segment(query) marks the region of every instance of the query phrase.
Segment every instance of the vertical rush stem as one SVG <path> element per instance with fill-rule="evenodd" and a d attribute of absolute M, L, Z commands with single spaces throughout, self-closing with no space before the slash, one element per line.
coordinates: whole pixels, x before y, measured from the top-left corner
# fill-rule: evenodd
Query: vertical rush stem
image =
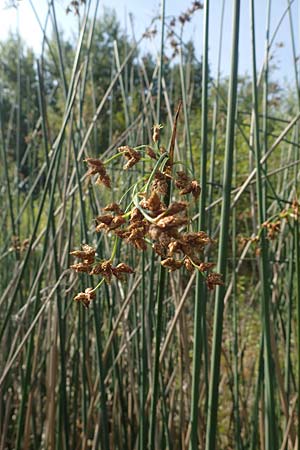
<path fill-rule="evenodd" d="M 299 227 L 299 221 L 297 216 L 294 223 L 295 239 L 295 244 L 296 252 L 295 250 L 296 270 L 296 298 L 297 320 L 297 344 L 298 348 L 297 367 L 297 372 L 296 383 L 299 393 L 300 381 L 300 356 L 299 358 L 300 352 L 300 259 L 299 261 L 300 255 L 300 250 Z M 300 419 L 299 421 L 300 413 L 300 401 L 298 393 L 297 406 L 298 423 L 297 432 L 298 450 L 299 450 L 300 446 Z"/>
<path fill-rule="evenodd" d="M 232 267 L 233 265 L 232 278 L 233 289 L 232 298 L 232 321 L 233 343 L 233 394 L 234 402 L 233 406 L 234 414 L 235 443 L 236 450 L 240 450 L 242 448 L 241 437 L 240 416 L 239 411 L 239 357 L 238 346 L 239 342 L 238 335 L 238 308 L 237 285 L 236 263 L 237 261 L 237 217 L 236 208 L 234 206 L 232 216 Z M 234 172 L 234 176 L 233 183 L 236 184 L 236 151 L 235 149 Z"/>
<path fill-rule="evenodd" d="M 164 66 L 164 62 L 163 58 L 164 54 L 164 31 L 165 23 L 164 25 L 165 19 L 165 0 L 162 0 L 161 7 L 161 32 L 160 53 L 160 61 L 159 65 L 158 84 L 157 105 L 157 121 L 158 125 L 160 123 L 161 115 L 161 108 L 162 88 L 162 79 Z"/>
<path fill-rule="evenodd" d="M 157 307 L 157 316 L 155 336 L 155 348 L 153 370 L 153 379 L 151 403 L 150 413 L 149 438 L 149 450 L 154 450 L 155 446 L 156 415 L 157 411 L 157 403 L 159 388 L 159 357 L 161 336 L 164 290 L 166 278 L 166 270 L 160 265 L 158 275 Z M 157 111 L 157 123 L 160 123 L 161 113 L 162 80 L 163 74 L 164 37 L 165 7 L 165 0 L 162 0 L 161 7 L 161 36 L 160 59 L 158 82 Z M 152 251 L 152 261 L 154 257 L 154 253 Z"/>
<path fill-rule="evenodd" d="M 225 150 L 225 161 L 223 185 L 223 197 L 221 215 L 221 221 L 218 262 L 218 272 L 222 273 L 225 281 L 228 248 L 230 209 L 230 198 L 232 182 L 234 143 L 237 89 L 238 61 L 239 26 L 240 16 L 240 0 L 234 0 L 233 19 L 231 65 L 231 71 L 229 85 Z M 215 306 L 212 349 L 211 368 L 209 391 L 208 416 L 206 434 L 206 450 L 214 450 L 216 446 L 217 416 L 218 406 L 218 389 L 220 369 L 220 360 L 222 340 L 223 317 L 225 286 L 217 286 L 215 298 Z"/>
<path fill-rule="evenodd" d="M 197 274 L 195 310 L 194 333 L 193 363 L 192 386 L 191 415 L 191 432 L 190 449 L 198 449 L 197 436 L 197 424 L 198 414 L 199 392 L 200 369 L 201 363 L 203 341 L 201 343 L 201 334 L 203 334 L 203 324 L 205 321 L 205 305 L 206 287 L 200 274 Z M 199 206 L 199 215 L 198 228 L 203 231 L 205 227 L 205 212 L 206 190 L 207 149 L 207 127 L 208 105 L 208 45 L 209 23 L 209 0 L 206 0 L 205 4 L 204 19 L 203 51 L 202 74 L 202 109 L 201 132 L 201 174 L 200 176 L 201 190 Z"/>
<path fill-rule="evenodd" d="M 260 241 L 261 255 L 259 259 L 259 267 L 261 283 L 262 313 L 262 325 L 264 341 L 264 377 L 265 399 L 265 446 L 266 450 L 272 449 L 276 448 L 276 438 L 275 411 L 272 372 L 272 363 L 270 333 L 270 302 L 269 279 L 268 247 L 264 227 L 260 235 Z M 261 172 L 260 155 L 259 130 L 258 102 L 257 87 L 256 64 L 255 39 L 254 4 L 253 0 L 250 0 L 250 19 L 252 47 L 252 66 L 253 72 L 252 76 L 254 125 L 254 144 L 257 174 L 256 179 L 257 200 L 258 208 L 258 222 L 261 226 L 266 220 L 266 214 L 263 189 Z"/>
<path fill-rule="evenodd" d="M 225 0 L 223 0 L 222 3 L 221 15 L 220 26 L 220 31 L 218 49 L 217 77 L 215 88 L 215 94 L 213 110 L 212 129 L 212 137 L 211 144 L 210 161 L 209 182 L 208 193 L 208 204 L 210 205 L 213 200 L 213 194 L 215 174 L 215 165 L 217 142 L 217 125 L 219 110 L 219 89 L 221 69 L 221 64 L 223 32 L 224 16 Z M 208 213 L 208 223 L 207 227 L 209 235 L 211 233 L 213 225 L 212 220 L 212 210 L 210 209 Z"/>

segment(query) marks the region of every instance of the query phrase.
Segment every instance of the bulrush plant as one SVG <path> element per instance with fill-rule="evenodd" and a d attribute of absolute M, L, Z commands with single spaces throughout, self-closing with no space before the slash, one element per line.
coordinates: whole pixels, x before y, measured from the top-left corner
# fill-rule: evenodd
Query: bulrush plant
<path fill-rule="evenodd" d="M 89 166 L 88 175 L 97 175 L 96 183 L 111 189 L 111 181 L 106 169 L 109 163 L 119 157 L 123 157 L 126 161 L 123 169 L 127 171 L 141 162 L 145 164 L 147 176 L 140 176 L 130 189 L 131 195 L 126 205 L 124 194 L 119 202 L 111 203 L 104 207 L 102 213 L 95 218 L 96 225 L 95 232 L 110 233 L 114 238 L 114 244 L 110 258 L 106 260 L 100 260 L 97 256 L 94 248 L 86 244 L 82 245 L 82 249 L 73 251 L 69 253 L 80 261 L 69 267 L 77 272 L 83 272 L 93 276 L 101 276 L 99 283 L 93 288 L 89 288 L 75 296 L 74 300 L 88 307 L 91 301 L 95 298 L 96 292 L 103 282 L 110 283 L 114 277 L 118 280 L 122 280 L 125 275 L 133 274 L 134 270 L 123 262 L 113 265 L 119 240 L 134 247 L 139 251 L 146 251 L 150 246 L 160 258 L 161 265 L 170 272 L 183 268 L 190 272 L 197 270 L 202 274 L 209 289 L 213 289 L 215 285 L 223 284 L 221 274 L 212 272 L 213 263 L 202 261 L 205 247 L 214 242 L 204 231 L 192 231 L 192 221 L 189 210 L 192 205 L 192 200 L 198 198 L 201 190 L 198 182 L 190 178 L 185 170 L 175 171 L 173 157 L 177 120 L 179 112 L 179 107 L 175 119 L 169 152 L 159 146 L 161 125 L 153 125 L 153 145 L 141 145 L 134 148 L 128 145 L 119 147 L 117 153 L 105 161 L 93 158 L 84 159 Z"/>

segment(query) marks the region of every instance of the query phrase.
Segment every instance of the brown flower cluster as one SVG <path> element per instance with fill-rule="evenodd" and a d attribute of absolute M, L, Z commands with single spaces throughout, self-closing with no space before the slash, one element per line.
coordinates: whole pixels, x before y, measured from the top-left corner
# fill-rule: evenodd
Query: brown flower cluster
<path fill-rule="evenodd" d="M 14 235 L 11 239 L 12 241 L 12 246 L 11 250 L 17 252 L 24 252 L 27 248 L 29 244 L 30 240 L 31 239 L 25 239 L 25 240 L 21 242 L 19 237 Z"/>
<path fill-rule="evenodd" d="M 153 133 L 152 138 L 154 143 L 155 143 L 159 142 L 160 138 L 160 130 L 162 129 L 162 125 L 160 124 L 155 124 L 153 127 Z"/>
<path fill-rule="evenodd" d="M 125 263 L 121 263 L 116 266 L 113 266 L 111 262 L 108 260 L 104 260 L 106 261 L 99 262 L 94 266 L 90 272 L 90 275 L 100 275 L 104 278 L 107 283 L 110 283 L 113 275 L 114 276 L 119 280 L 123 280 L 125 274 L 130 274 L 134 273 L 133 269 L 132 269 L 127 265 Z"/>
<path fill-rule="evenodd" d="M 213 243 L 212 239 L 203 231 L 196 232 L 184 231 L 189 223 L 189 219 L 187 214 L 188 202 L 174 201 L 167 208 L 162 199 L 166 194 L 168 183 L 168 177 L 163 173 L 159 171 L 155 174 L 149 195 L 145 193 L 140 194 L 142 198 L 137 206 L 132 209 L 128 222 L 118 204 L 109 205 L 103 209 L 116 214 L 103 214 L 96 218 L 97 224 L 96 231 L 112 232 L 121 239 L 142 251 L 147 250 L 147 243 L 151 243 L 154 250 L 161 258 L 161 265 L 171 271 L 184 267 L 191 272 L 196 268 L 201 272 L 208 272 L 215 264 L 202 262 L 200 257 L 207 245 Z M 198 195 L 200 188 L 198 183 L 191 181 L 184 172 L 179 172 L 175 183 L 180 190 L 180 194 L 189 194 Z M 111 267 L 105 263 L 97 265 L 92 274 L 100 274 L 110 281 Z M 221 283 L 221 275 L 213 273 L 206 277 L 208 287 Z"/>
<path fill-rule="evenodd" d="M 297 199 L 294 199 L 293 204 L 292 202 L 292 207 L 291 207 L 295 218 L 298 218 L 300 214 L 300 208 L 299 203 Z"/>
<path fill-rule="evenodd" d="M 66 9 L 66 14 L 68 14 L 72 12 L 75 14 L 73 15 L 79 15 L 79 12 L 80 6 L 85 4 L 86 2 L 86 0 L 72 0 L 69 4 Z"/>
<path fill-rule="evenodd" d="M 102 184 L 108 188 L 111 188 L 111 182 L 110 178 L 107 173 L 104 165 L 102 161 L 98 159 L 94 158 L 89 158 L 89 157 L 84 160 L 88 163 L 89 169 L 87 175 L 90 176 L 97 174 L 98 174 L 98 177 L 96 181 L 96 184 Z"/>
<path fill-rule="evenodd" d="M 120 263 L 116 266 L 113 266 L 110 260 L 98 261 L 96 259 L 96 252 L 94 248 L 88 245 L 83 245 L 81 250 L 76 250 L 69 253 L 80 260 L 80 262 L 70 266 L 70 268 L 77 272 L 83 272 L 92 275 L 101 275 L 107 283 L 110 283 L 113 276 L 114 276 L 119 280 L 123 280 L 125 274 L 131 274 L 135 272 L 125 263 Z M 84 292 L 79 293 L 73 300 L 83 303 L 85 307 L 88 307 L 90 303 L 95 297 L 95 290 L 91 288 L 87 288 Z"/>
<path fill-rule="evenodd" d="M 176 187 L 180 189 L 179 195 L 185 195 L 191 193 L 194 197 L 195 198 L 199 197 L 201 190 L 200 186 L 196 180 L 190 180 L 190 179 L 187 174 L 183 171 L 179 171 L 178 173 L 177 171 L 177 178 L 175 182 Z"/>
<path fill-rule="evenodd" d="M 82 244 L 82 250 L 77 250 L 70 252 L 70 256 L 71 255 L 81 260 L 79 263 L 74 264 L 69 267 L 77 272 L 81 272 L 90 273 L 90 272 L 95 261 L 95 256 L 96 252 L 94 248 L 88 245 L 84 244 L 83 246 Z"/>
<path fill-rule="evenodd" d="M 121 263 L 114 267 L 109 260 L 101 261 L 96 261 L 96 252 L 94 248 L 86 244 L 82 246 L 82 250 L 77 250 L 70 252 L 70 256 L 71 255 L 81 260 L 79 263 L 74 264 L 69 267 L 77 272 L 84 272 L 90 275 L 96 275 L 101 274 L 106 280 L 106 281 L 110 282 L 113 275 L 120 279 L 123 273 L 135 273 L 130 267 L 123 263 Z"/>
<path fill-rule="evenodd" d="M 141 155 L 135 150 L 129 146 L 122 146 L 118 148 L 118 151 L 122 153 L 127 160 L 127 163 L 123 166 L 124 170 L 126 170 L 132 167 L 141 159 Z"/>
<path fill-rule="evenodd" d="M 274 240 L 280 231 L 281 225 L 281 221 L 279 220 L 275 220 L 277 221 L 267 221 L 262 224 L 262 227 L 267 229 L 267 238 L 271 240 Z"/>
<path fill-rule="evenodd" d="M 123 210 L 118 203 L 111 203 L 104 208 L 101 214 L 96 217 L 96 232 L 102 232 L 111 233 L 116 237 L 133 246 L 140 251 L 145 251 L 150 244 L 156 254 L 160 256 L 162 266 L 171 272 L 184 267 L 189 271 L 198 270 L 203 274 L 209 289 L 217 285 L 223 284 L 221 274 L 209 272 L 215 264 L 203 261 L 203 254 L 206 247 L 214 242 L 204 231 L 193 232 L 189 230 L 190 220 L 188 213 L 189 201 L 173 201 L 169 203 L 169 198 L 171 183 L 179 190 L 179 196 L 191 194 L 195 198 L 199 197 L 201 189 L 197 181 L 190 178 L 185 171 L 179 171 L 173 176 L 172 171 L 174 146 L 176 133 L 177 113 L 168 156 L 164 147 L 159 147 L 161 125 L 154 125 L 152 139 L 158 149 L 154 151 L 150 146 L 140 146 L 151 159 L 157 161 L 160 153 L 162 162 L 160 168 L 154 168 L 140 192 L 135 192 L 131 202 L 134 206 L 128 212 L 128 207 Z M 71 265 L 71 269 L 91 275 L 99 275 L 109 284 L 113 277 L 121 281 L 126 274 L 131 274 L 135 271 L 123 262 L 113 266 L 113 256 L 106 260 L 97 260 L 95 249 L 88 245 L 83 245 L 81 250 L 72 251 L 71 255 L 79 259 L 77 263 Z M 97 182 L 111 188 L 111 182 L 105 168 L 105 163 L 98 159 L 92 158 L 86 158 L 89 168 L 88 175 L 98 175 Z M 139 162 L 142 154 L 127 144 L 118 148 L 119 153 L 127 160 L 124 169 L 129 169 Z M 75 296 L 75 300 L 87 307 L 94 298 L 96 289 L 100 286 L 101 281 L 95 289 L 89 288 Z"/>
<path fill-rule="evenodd" d="M 85 289 L 85 292 L 81 292 L 74 297 L 74 301 L 81 303 L 87 308 L 88 308 L 92 300 L 96 298 L 96 294 L 94 290 L 93 289 L 89 287 L 90 288 Z"/>
<path fill-rule="evenodd" d="M 155 37 L 157 33 L 157 29 L 155 28 L 151 29 L 149 29 L 144 32 L 143 35 L 144 38 L 151 38 Z"/>
<path fill-rule="evenodd" d="M 186 24 L 184 23 L 190 22 L 194 13 L 199 9 L 203 9 L 203 5 L 201 2 L 197 1 L 193 1 L 191 7 L 188 8 L 185 12 L 181 13 L 178 17 L 178 21 L 182 27 Z M 179 54 L 180 42 L 174 38 L 175 35 L 174 28 L 176 25 L 177 19 L 174 17 L 172 17 L 169 23 L 170 30 L 169 31 L 167 37 L 170 38 L 170 43 L 172 50 L 173 48 L 172 58 Z"/>

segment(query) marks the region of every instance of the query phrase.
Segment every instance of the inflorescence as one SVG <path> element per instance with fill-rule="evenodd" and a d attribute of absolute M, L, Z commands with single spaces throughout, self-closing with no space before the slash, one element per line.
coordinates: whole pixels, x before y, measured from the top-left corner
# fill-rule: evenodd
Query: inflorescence
<path fill-rule="evenodd" d="M 140 162 L 144 153 L 143 161 L 155 166 L 150 170 L 150 175 L 139 180 L 131 189 L 132 195 L 129 205 L 124 208 L 118 203 L 114 202 L 103 208 L 103 212 L 95 220 L 96 224 L 95 231 L 99 233 L 111 233 L 115 238 L 115 243 L 120 240 L 135 247 L 139 251 L 145 251 L 151 246 L 153 250 L 161 258 L 161 265 L 170 272 L 177 270 L 183 267 L 190 272 L 196 270 L 202 274 L 209 289 L 213 289 L 217 285 L 223 285 L 221 274 L 209 271 L 214 267 L 213 263 L 203 261 L 204 250 L 209 245 L 213 244 L 213 240 L 203 231 L 191 231 L 192 221 L 189 215 L 189 208 L 191 200 L 199 197 L 201 190 L 198 182 L 190 178 L 186 171 L 182 170 L 173 173 L 173 164 L 171 152 L 167 153 L 164 148 L 159 147 L 161 125 L 154 125 L 153 130 L 153 141 L 156 148 L 146 145 L 133 148 L 127 145 L 118 148 L 119 153 L 105 162 L 94 158 L 86 158 L 89 176 L 97 175 L 96 183 L 111 189 L 111 181 L 106 168 L 108 163 L 117 156 L 123 156 L 125 160 L 124 170 L 128 170 Z M 125 275 L 134 273 L 134 270 L 124 263 L 113 265 L 115 246 L 110 259 L 106 260 L 98 260 L 94 247 L 84 244 L 81 250 L 72 251 L 71 255 L 80 260 L 75 264 L 71 265 L 71 269 L 91 275 L 98 275 L 102 277 L 100 283 L 94 288 L 88 288 L 73 299 L 87 307 L 94 298 L 96 290 L 104 281 L 110 283 L 113 277 L 121 281 Z M 175 201 L 177 192 L 181 199 Z M 168 200 L 172 191 L 172 201 Z"/>

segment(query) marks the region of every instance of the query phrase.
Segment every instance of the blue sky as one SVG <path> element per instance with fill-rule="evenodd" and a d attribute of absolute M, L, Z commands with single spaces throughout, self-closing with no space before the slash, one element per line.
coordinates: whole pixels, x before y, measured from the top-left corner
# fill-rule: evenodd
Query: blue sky
<path fill-rule="evenodd" d="M 37 54 L 40 52 L 41 32 L 31 8 L 29 0 L 19 0 L 19 14 L 13 9 L 4 8 L 8 0 L 0 0 L 0 40 L 4 40 L 10 30 L 16 30 L 18 15 L 21 35 L 29 46 L 33 47 Z M 103 11 L 103 7 L 107 6 L 116 9 L 120 21 L 124 24 L 125 18 L 131 11 L 134 15 L 135 21 L 136 35 L 140 36 L 153 17 L 160 11 L 160 0 L 100 0 L 99 15 Z M 292 57 L 289 18 L 287 13 L 281 25 L 271 50 L 273 55 L 273 61 L 279 69 L 272 76 L 279 81 L 286 80 L 293 83 Z M 241 0 L 241 30 L 239 70 L 239 74 L 251 73 L 251 54 L 249 24 L 249 0 Z M 216 69 L 221 7 L 222 0 L 211 0 L 210 21 L 210 52 L 209 57 L 213 75 Z M 263 61 L 267 0 L 256 0 L 257 64 L 259 69 Z M 223 40 L 222 75 L 228 74 L 230 66 L 231 27 L 232 0 L 226 0 Z M 187 25 L 184 35 L 185 39 L 192 38 L 195 43 L 197 55 L 200 59 L 202 48 L 202 27 L 203 11 L 198 11 L 194 16 L 192 23 Z M 67 35 L 76 32 L 76 19 L 70 15 L 65 14 L 66 5 L 70 2 L 66 0 L 55 0 L 57 15 L 60 28 L 64 29 Z M 287 5 L 287 0 L 273 0 L 271 12 L 271 37 Z M 182 0 L 166 0 L 166 16 L 178 15 L 189 7 L 192 1 Z M 295 0 L 292 5 L 292 14 L 294 27 L 297 56 L 300 52 L 299 47 L 299 12 Z M 42 23 L 44 23 L 47 9 L 47 0 L 32 0 Z M 156 42 L 146 44 L 149 50 L 154 53 L 158 51 Z M 284 46 L 280 47 L 276 44 L 283 42 Z"/>

